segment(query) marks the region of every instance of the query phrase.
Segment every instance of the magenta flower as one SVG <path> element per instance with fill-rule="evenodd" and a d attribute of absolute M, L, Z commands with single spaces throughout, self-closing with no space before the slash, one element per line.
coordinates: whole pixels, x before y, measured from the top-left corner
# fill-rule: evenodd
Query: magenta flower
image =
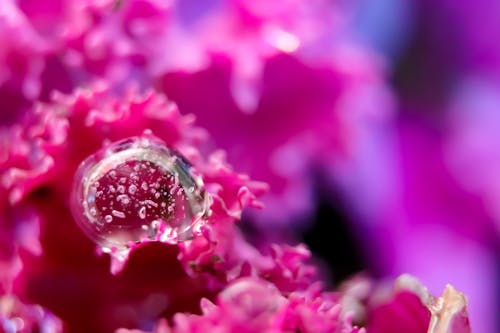
<path fill-rule="evenodd" d="M 464 296 L 450 288 L 436 301 L 415 282 L 404 291 L 384 294 L 376 281 L 353 281 L 350 288 L 328 293 L 305 245 L 270 242 L 262 234 L 254 245 L 237 225 L 244 212 L 250 212 L 259 230 L 278 231 L 309 215 L 315 204 L 313 191 L 314 171 L 324 168 L 341 177 L 354 156 L 370 140 L 373 129 L 385 123 L 393 108 L 393 97 L 385 83 L 383 65 L 378 57 L 356 42 L 348 26 L 350 8 L 324 1 L 261 1 L 231 0 L 206 4 L 202 11 L 195 2 L 138 0 L 50 1 L 10 0 L 0 3 L 0 98 L 7 111 L 0 120 L 0 326 L 5 332 L 112 332 L 207 332 L 323 332 L 356 333 L 396 330 L 463 333 L 470 332 Z M 194 113 L 210 133 L 194 125 Z M 230 164 L 250 175 L 237 173 Z"/>
<path fill-rule="evenodd" d="M 10 141 L 16 139 L 17 145 L 8 147 L 2 167 L 3 201 L 3 216 L 11 227 L 4 230 L 10 238 L 7 259 L 13 265 L 19 261 L 19 256 L 27 250 L 31 252 L 22 262 L 20 269 L 5 270 L 2 275 L 6 292 L 14 291 L 38 303 L 44 303 L 71 324 L 88 326 L 98 330 L 115 324 L 112 319 L 104 321 L 100 316 L 115 316 L 116 307 L 124 306 L 122 302 L 112 296 L 120 290 L 123 298 L 127 299 L 124 289 L 132 277 L 125 278 L 123 286 L 116 285 L 117 290 L 100 290 L 98 298 L 74 295 L 78 290 L 64 290 L 73 283 L 80 284 L 79 290 L 95 289 L 91 281 L 113 279 L 106 271 L 105 262 L 97 258 L 84 237 L 76 228 L 69 212 L 71 184 L 77 166 L 89 152 L 98 150 L 103 142 L 121 137 L 138 135 L 147 127 L 154 133 L 163 133 L 160 139 L 186 157 L 201 174 L 212 200 L 210 216 L 198 237 L 175 247 L 150 253 L 162 253 L 175 262 L 168 270 L 168 278 L 190 287 L 171 290 L 167 283 L 157 287 L 171 299 L 180 298 L 187 302 L 191 296 L 202 295 L 222 286 L 241 275 L 263 275 L 284 291 L 291 291 L 310 285 L 315 270 L 300 262 L 309 255 L 306 249 L 274 246 L 269 256 L 265 256 L 245 242 L 233 223 L 240 216 L 243 206 L 257 205 L 256 196 L 266 187 L 232 171 L 225 163 L 222 153 L 215 153 L 207 161 L 196 148 L 205 133 L 189 124 L 191 118 L 180 116 L 175 106 L 160 95 L 148 94 L 141 96 L 132 91 L 121 102 L 107 94 L 106 88 L 79 91 L 71 96 L 58 96 L 56 104 L 40 106 L 26 118 L 26 122 L 12 127 L 7 135 Z M 75 305 L 85 301 L 96 307 L 91 311 L 97 311 L 95 322 L 88 321 L 88 314 L 79 318 Z M 57 290 L 42 288 L 45 284 L 53 285 L 62 275 L 67 278 L 59 284 Z M 152 247 L 134 245 L 131 249 L 138 253 Z M 154 294 L 155 287 L 149 286 L 139 294 Z M 119 263 L 129 257 L 114 256 L 114 261 Z M 106 230 L 101 230 L 100 237 L 109 238 Z M 173 256 L 179 250 L 179 263 Z M 62 251 L 67 246 L 75 251 Z M 142 257 L 138 264 L 148 260 Z M 212 286 L 205 290 L 201 285 Z M 161 278 L 161 273 L 152 277 Z M 68 292 L 72 293 L 70 302 Z"/>
<path fill-rule="evenodd" d="M 387 333 L 404 331 L 409 332 L 470 332 L 471 329 L 467 314 L 466 300 L 463 294 L 456 291 L 452 286 L 447 285 L 441 296 L 437 298 L 433 297 L 424 286 L 419 283 L 415 278 L 405 274 L 398 277 L 392 286 L 387 283 L 375 283 L 364 276 L 358 276 L 348 281 L 341 286 L 342 296 L 342 304 L 344 311 L 351 311 L 354 315 L 353 320 L 358 323 L 366 323 L 367 332 L 382 332 Z"/>
<path fill-rule="evenodd" d="M 359 332 L 351 323 L 352 314 L 342 311 L 341 294 L 324 293 L 318 285 L 311 286 L 318 278 L 313 267 L 306 263 L 310 255 L 306 247 L 269 244 L 268 251 L 260 251 L 246 241 L 235 225 L 244 207 L 259 206 L 257 198 L 267 187 L 235 172 L 225 163 L 222 152 L 211 153 L 207 159 L 199 150 L 206 133 L 193 126 L 190 117 L 181 116 L 176 107 L 163 96 L 153 93 L 140 94 L 132 89 L 120 99 L 113 96 L 105 86 L 95 88 L 80 90 L 69 96 L 57 95 L 52 104 L 40 105 L 5 134 L 11 142 L 15 139 L 17 144 L 6 146 L 2 168 L 2 215 L 5 220 L 3 231 L 8 237 L 9 251 L 3 255 L 5 265 L 18 268 L 3 271 L 2 278 L 6 295 L 14 293 L 24 300 L 44 306 L 61 318 L 66 330 L 110 331 L 119 327 L 134 327 L 151 331 L 160 318 L 174 318 L 173 331 L 193 332 L 212 327 L 235 329 L 247 323 L 246 330 L 292 331 Z M 117 150 L 107 150 L 108 154 L 94 156 L 105 164 L 97 164 L 88 172 L 84 167 L 81 182 L 95 188 L 84 192 L 84 204 L 89 205 L 88 223 L 93 223 L 91 237 L 100 249 L 109 249 L 116 275 L 110 274 L 107 256 L 98 256 L 83 232 L 79 231 L 70 213 L 72 182 L 77 167 L 88 155 L 118 139 L 130 136 L 143 139 L 129 140 Z M 209 213 L 203 212 L 203 224 L 195 218 L 188 228 L 199 226 L 185 239 L 181 233 L 171 235 L 165 230 L 177 228 L 178 221 L 187 221 L 175 212 L 169 215 L 154 207 L 164 202 L 176 210 L 188 196 L 204 190 L 210 197 Z M 126 205 L 117 193 L 126 193 L 117 187 L 126 185 L 130 201 L 149 205 L 145 216 L 159 220 L 158 229 L 147 229 L 143 235 L 130 228 L 141 218 L 141 210 L 135 215 L 126 211 L 110 212 L 115 220 L 107 221 L 109 210 L 117 210 Z M 191 169 L 203 180 L 202 189 L 186 189 L 182 179 L 177 183 L 161 173 L 184 177 L 182 172 Z M 185 157 L 193 166 L 184 165 L 182 170 L 168 169 L 161 158 L 170 159 L 171 163 L 184 163 L 156 146 L 162 144 Z M 145 182 L 152 197 L 136 188 L 130 193 L 134 181 Z M 154 195 L 159 191 L 173 189 L 180 192 L 180 197 Z M 110 202 L 99 204 L 101 189 L 105 192 L 102 197 Z M 147 163 L 148 172 L 142 172 L 140 161 Z M 42 319 L 31 319 L 27 314 L 25 320 L 35 323 Z M 128 237 L 124 243 L 118 237 L 122 234 Z M 160 187 L 152 186 L 152 176 Z M 196 316 L 200 302 L 202 313 Z M 79 209 L 73 212 L 78 219 Z"/>

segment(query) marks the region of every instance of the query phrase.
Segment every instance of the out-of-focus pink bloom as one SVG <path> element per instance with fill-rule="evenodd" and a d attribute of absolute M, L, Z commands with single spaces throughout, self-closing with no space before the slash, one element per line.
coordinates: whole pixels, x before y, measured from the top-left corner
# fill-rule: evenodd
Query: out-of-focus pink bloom
<path fill-rule="evenodd" d="M 342 303 L 345 312 L 350 310 L 357 314 L 356 322 L 367 322 L 366 328 L 368 332 L 392 333 L 390 332 L 439 333 L 447 332 L 460 333 L 471 332 L 467 311 L 467 301 L 464 295 L 456 290 L 451 286 L 447 285 L 441 297 L 436 298 L 414 277 L 407 275 L 402 275 L 396 279 L 395 283 L 391 286 L 381 283 L 376 283 L 364 277 L 356 277 L 346 283 L 341 287 L 342 293 Z"/>
<path fill-rule="evenodd" d="M 378 71 L 372 67 L 371 61 L 355 54 L 344 54 L 351 65 L 309 65 L 290 55 L 278 55 L 268 60 L 264 65 L 261 83 L 260 97 L 256 110 L 250 114 L 243 113 L 236 105 L 230 91 L 231 67 L 222 57 L 206 70 L 193 74 L 167 74 L 162 81 L 162 89 L 184 110 L 196 114 L 198 121 L 210 131 L 216 144 L 226 150 L 230 162 L 254 177 L 270 184 L 270 193 L 262 199 L 268 208 L 259 213 L 262 228 L 288 223 L 294 219 L 299 220 L 310 214 L 314 206 L 313 180 L 315 171 L 319 165 L 336 163 L 349 158 L 354 147 L 367 138 L 364 133 L 366 129 L 386 121 L 391 115 L 393 104 L 392 97 L 385 87 Z"/>
<path fill-rule="evenodd" d="M 0 42 L 2 46 L 0 53 L 0 95 L 4 109 L 0 117 L 0 124 L 4 122 L 12 122 L 26 105 L 28 100 L 38 97 L 41 89 L 40 76 L 44 66 L 44 57 L 49 51 L 51 46 L 35 31 L 28 20 L 14 3 L 10 1 L 5 1 L 0 4 Z"/>
<path fill-rule="evenodd" d="M 298 330 L 302 332 L 328 332 L 351 333 L 364 332 L 364 330 L 352 326 L 348 318 L 342 318 L 337 295 L 322 293 L 316 285 L 304 292 L 293 292 L 287 296 L 280 293 L 273 285 L 266 281 L 253 278 L 242 278 L 230 284 L 218 294 L 216 305 L 206 299 L 202 300 L 202 315 L 177 314 L 174 318 L 174 324 L 170 332 L 194 332 L 211 331 L 230 332 L 234 331 L 249 332 L 290 332 Z M 168 331 L 164 323 L 160 322 L 157 331 L 164 329 Z M 129 332 L 126 330 L 120 330 L 117 332 Z"/>
<path fill-rule="evenodd" d="M 478 196 L 491 220 L 486 222 L 492 223 L 490 240 L 494 245 L 500 238 L 500 213 L 496 204 L 500 194 L 498 185 L 500 158 L 498 151 L 498 142 L 497 137 L 499 128 L 497 110 L 500 103 L 500 85 L 497 81 L 479 77 L 471 77 L 463 80 L 449 103 L 448 130 L 445 146 L 446 152 L 446 161 L 453 176 L 465 189 Z"/>
<path fill-rule="evenodd" d="M 202 52 L 198 50 L 193 38 L 185 38 L 179 19 L 173 15 L 173 2 L 147 1 L 137 0 L 121 2 L 113 0 L 77 1 L 54 0 L 46 1 L 42 6 L 38 1 L 25 0 L 17 2 L 9 0 L 0 4 L 0 40 L 3 46 L 0 56 L 0 95 L 4 101 L 9 103 L 9 112 L 3 116 L 2 122 L 10 122 L 29 107 L 31 103 L 38 99 L 48 101 L 53 90 L 68 92 L 79 86 L 97 80 L 104 79 L 113 84 L 115 89 L 120 90 L 133 81 L 149 87 L 152 77 L 171 70 L 195 70 L 203 67 L 207 63 Z M 176 52 L 171 52 L 169 45 L 175 45 Z"/>
<path fill-rule="evenodd" d="M 49 312 L 41 307 L 36 305 L 28 305 L 24 304 L 14 296 L 10 295 L 2 295 L 0 298 L 0 329 L 4 332 L 9 333 L 50 332 L 58 333 L 63 331 L 63 326 L 60 320 Z"/>
<path fill-rule="evenodd" d="M 442 64 L 446 66 L 446 62 L 451 60 L 450 65 L 454 66 L 453 71 L 460 73 L 479 73 L 487 76 L 500 74 L 500 50 L 498 44 L 494 42 L 500 38 L 500 23 L 497 19 L 497 14 L 500 9 L 500 4 L 493 0 L 481 0 L 474 6 L 464 2 L 459 5 L 452 1 L 446 0 L 435 1 L 426 1 L 421 3 L 426 13 L 433 13 L 425 17 L 430 31 L 440 31 L 436 34 L 429 33 L 432 43 L 430 47 L 435 49 L 430 54 L 439 59 Z M 445 25 L 443 18 L 450 18 Z"/>
<path fill-rule="evenodd" d="M 400 118 L 393 128 L 388 127 L 374 135 L 375 150 L 361 149 L 353 160 L 358 162 L 346 165 L 339 183 L 344 184 L 350 203 L 355 210 L 367 244 L 366 251 L 381 274 L 392 278 L 406 272 L 416 276 L 435 294 L 447 281 L 459 287 L 469 298 L 471 306 L 471 322 L 483 331 L 492 331 L 496 327 L 494 309 L 496 300 L 494 291 L 499 287 L 495 277 L 495 258 L 496 252 L 494 239 L 498 237 L 493 223 L 480 196 L 464 186 L 451 167 L 449 142 L 445 132 L 440 131 L 430 122 L 417 117 L 404 116 Z M 362 188 L 367 189 L 362 195 L 357 195 Z M 489 304 L 478 311 L 479 304 Z M 380 152 L 374 156 L 373 151 Z"/>
<path fill-rule="evenodd" d="M 307 2 L 302 0 L 280 1 L 269 3 L 265 1 L 225 0 L 213 6 L 212 11 L 207 11 L 208 15 L 199 17 L 193 29 L 198 36 L 199 42 L 206 51 L 227 56 L 232 63 L 232 73 L 230 83 L 230 89 L 237 104 L 243 112 L 254 112 L 258 105 L 263 71 L 267 60 L 279 54 L 294 54 L 303 59 L 319 59 L 326 61 L 332 49 L 341 45 L 337 42 L 342 31 L 346 34 L 346 25 L 347 11 L 339 4 L 321 0 L 316 0 Z"/>
<path fill-rule="evenodd" d="M 385 68 L 382 58 L 350 39 L 349 21 L 352 7 L 326 1 L 281 1 L 272 4 L 262 1 L 227 0 L 211 5 L 188 26 L 203 49 L 211 57 L 207 67 L 197 72 L 167 71 L 157 80 L 157 86 L 185 111 L 196 115 L 199 123 L 210 131 L 216 146 L 224 148 L 231 164 L 270 185 L 270 191 L 262 199 L 268 209 L 258 212 L 257 221 L 263 229 L 287 225 L 310 216 L 314 207 L 314 176 L 319 167 L 348 158 L 353 146 L 364 140 L 365 127 L 384 122 L 392 113 L 393 99 L 384 82 Z"/>
<path fill-rule="evenodd" d="M 302 332 L 333 332 L 344 333 L 381 332 L 385 333 L 396 332 L 435 333 L 471 333 L 471 328 L 468 320 L 465 296 L 448 284 L 441 297 L 435 298 L 413 277 L 405 275 L 398 278 L 392 287 L 363 278 L 355 278 L 342 287 L 340 293 L 321 292 L 320 284 L 315 284 L 303 291 L 282 294 L 269 282 L 254 278 L 243 278 L 235 280 L 219 293 L 214 304 L 206 299 L 201 300 L 202 315 L 182 314 L 175 315 L 171 326 L 164 320 L 159 321 L 154 332 L 198 332 L 205 331 L 230 332 L 238 330 L 244 332 L 290 332 L 298 330 Z M 119 329 L 116 333 L 139 333 L 144 331 L 137 330 Z M 353 319 L 359 324 L 367 327 L 361 328 L 352 323 Z"/>

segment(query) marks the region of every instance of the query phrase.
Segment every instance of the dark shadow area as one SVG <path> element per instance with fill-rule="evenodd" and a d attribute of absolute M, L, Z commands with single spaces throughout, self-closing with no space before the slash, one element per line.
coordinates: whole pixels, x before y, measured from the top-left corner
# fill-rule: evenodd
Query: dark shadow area
<path fill-rule="evenodd" d="M 367 261 L 362 254 L 361 249 L 357 246 L 358 242 L 354 234 L 354 225 L 346 213 L 346 208 L 342 206 L 338 200 L 332 199 L 332 195 L 326 195 L 324 191 L 320 191 L 317 209 L 313 223 L 302 233 L 303 239 L 315 256 L 326 263 L 331 274 L 332 284 L 337 285 L 349 277 L 357 273 L 368 269 Z"/>

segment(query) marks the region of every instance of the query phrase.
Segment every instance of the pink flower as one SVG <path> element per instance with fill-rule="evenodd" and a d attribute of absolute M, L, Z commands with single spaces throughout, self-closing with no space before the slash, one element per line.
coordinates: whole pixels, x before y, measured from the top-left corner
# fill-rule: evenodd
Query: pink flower
<path fill-rule="evenodd" d="M 207 300 L 202 300 L 202 315 L 177 314 L 174 318 L 174 324 L 170 329 L 161 321 L 156 331 L 187 332 L 217 331 L 224 332 L 240 331 L 245 332 L 290 332 L 297 331 L 309 333 L 316 332 L 328 332 L 351 333 L 364 332 L 364 330 L 352 327 L 348 319 L 342 318 L 340 306 L 335 296 L 320 292 L 316 285 L 305 292 L 294 292 L 286 296 L 282 295 L 275 286 L 266 281 L 253 278 L 243 278 L 233 282 L 220 292 L 215 305 Z M 126 330 L 120 330 L 117 332 L 129 332 Z"/>
<path fill-rule="evenodd" d="M 365 322 L 367 331 L 389 333 L 393 332 L 438 333 L 450 332 L 457 333 L 471 332 L 467 311 L 467 302 L 465 296 L 454 289 L 451 285 L 447 285 L 441 297 L 434 298 L 423 285 L 414 277 L 407 275 L 402 275 L 396 279 L 395 283 L 391 286 L 381 283 L 376 283 L 364 277 L 357 277 L 346 283 L 341 287 L 342 293 L 342 304 L 345 310 L 354 312 L 356 322 Z"/>
<path fill-rule="evenodd" d="M 146 127 L 163 134 L 161 138 L 194 159 L 198 153 L 189 149 L 204 136 L 204 132 L 192 127 L 190 118 L 181 116 L 173 105 L 160 96 L 151 93 L 141 96 L 132 91 L 120 101 L 108 94 L 107 89 L 101 88 L 80 91 L 71 96 L 59 96 L 55 104 L 39 106 L 25 117 L 25 122 L 14 125 L 6 136 L 17 143 L 13 146 L 4 146 L 2 168 L 2 206 L 3 232 L 7 233 L 11 250 L 3 256 L 3 262 L 19 262 L 17 258 L 22 257 L 21 269 L 3 270 L 2 275 L 6 289 L 10 289 L 35 303 L 41 303 L 55 312 L 67 323 L 69 331 L 73 327 L 87 327 L 90 331 L 108 330 L 123 325 L 139 325 L 139 321 L 149 317 L 152 312 L 168 310 L 166 306 L 153 310 L 146 304 L 149 296 L 157 294 L 159 299 L 167 298 L 175 303 L 177 309 L 188 309 L 193 304 L 186 292 L 190 295 L 206 294 L 203 287 L 204 282 L 196 278 L 189 278 L 175 258 L 177 250 L 173 248 L 155 249 L 155 245 L 137 251 L 145 254 L 138 260 L 134 260 L 120 277 L 114 278 L 109 275 L 109 264 L 103 257 L 97 258 L 94 254 L 93 246 L 76 227 L 69 211 L 69 196 L 73 175 L 79 163 L 89 154 L 99 149 L 106 140 L 115 140 L 122 137 L 139 135 Z M 164 272 L 148 265 L 148 258 L 159 257 L 170 263 Z M 127 317 L 119 314 L 134 303 L 144 316 L 139 313 Z M 140 276 L 135 275 L 134 265 L 144 265 Z M 76 310 L 80 304 L 88 304 L 85 311 Z M 182 285 L 182 288 L 170 288 L 174 284 Z"/>
<path fill-rule="evenodd" d="M 224 161 L 223 154 L 215 152 L 207 161 L 197 149 L 205 137 L 205 133 L 191 124 L 191 118 L 181 116 L 174 105 L 162 96 L 153 93 L 139 94 L 132 90 L 120 99 L 112 96 L 104 86 L 78 91 L 70 96 L 57 95 L 53 104 L 39 106 L 25 117 L 25 122 L 14 125 L 5 135 L 8 140 L 16 140 L 17 145 L 5 147 L 2 169 L 2 216 L 5 220 L 12 250 L 6 253 L 4 262 L 18 263 L 21 255 L 23 263 L 3 272 L 5 288 L 35 302 L 43 304 L 58 314 L 71 327 L 81 325 L 93 330 L 130 325 L 141 325 L 139 321 L 157 316 L 157 311 L 169 313 L 189 310 L 202 295 L 208 295 L 241 276 L 265 277 L 285 293 L 306 288 L 314 280 L 315 270 L 302 262 L 310 256 L 306 248 L 272 245 L 270 255 L 265 255 L 246 242 L 234 223 L 240 216 L 243 206 L 258 205 L 256 197 L 265 189 L 264 185 L 234 172 Z M 201 175 L 213 201 L 210 216 L 199 237 L 175 246 L 161 246 L 146 239 L 143 244 L 135 245 L 124 258 L 113 256 L 113 262 L 123 265 L 126 259 L 131 258 L 119 276 L 113 277 L 106 272 L 107 259 L 95 257 L 92 246 L 75 225 L 69 211 L 72 178 L 79 163 L 90 153 L 99 149 L 103 143 L 140 134 L 146 128 L 187 158 Z M 141 308 L 151 294 L 175 303 L 161 305 L 159 309 Z M 124 317 L 119 314 L 127 304 L 135 304 L 134 315 Z M 163 274 L 155 268 L 155 258 L 169 264 Z M 75 309 L 82 302 L 90 305 L 87 313 Z M 181 288 L 170 288 L 176 284 Z M 139 277 L 135 271 L 142 271 Z M 93 281 L 101 281 L 97 286 Z"/>
<path fill-rule="evenodd" d="M 9 109 L 0 129 L 0 320 L 5 331 L 48 325 L 54 331 L 66 331 L 107 332 L 122 328 L 161 332 L 242 331 L 365 332 L 361 326 L 383 328 L 391 309 L 396 308 L 403 327 L 419 330 L 429 327 L 437 333 L 452 327 L 469 332 L 464 298 L 450 289 L 441 303 L 425 303 L 415 291 L 394 299 L 395 305 L 366 307 L 362 311 L 376 313 L 365 322 L 351 323 L 361 315 L 344 304 L 348 292 L 332 293 L 323 291 L 307 246 L 262 242 L 256 247 L 236 224 L 249 208 L 269 207 L 255 218 L 264 231 L 290 225 L 290 216 L 300 221 L 314 208 L 313 175 L 318 168 L 342 173 L 355 152 L 370 139 L 371 130 L 392 114 L 392 97 L 384 81 L 384 67 L 376 56 L 350 40 L 346 10 L 327 1 L 226 1 L 210 5 L 200 14 L 192 3 L 136 0 L 50 1 L 42 5 L 32 0 L 7 1 L 0 3 L 0 39 L 5 46 L 0 53 L 0 98 Z M 194 126 L 194 116 L 180 114 L 177 103 L 183 112 L 195 113 L 214 136 L 212 141 L 205 130 Z M 251 175 L 236 173 L 230 163 Z M 419 310 L 416 316 L 407 315 L 408 308 Z"/>
<path fill-rule="evenodd" d="M 181 116 L 177 108 L 162 95 L 151 93 L 141 94 L 131 89 L 122 98 L 114 97 L 104 85 L 78 91 L 68 96 L 56 95 L 52 104 L 41 104 L 25 117 L 25 121 L 14 126 L 4 135 L 18 144 L 5 147 L 2 169 L 2 212 L 11 249 L 3 255 L 5 266 L 14 268 L 3 271 L 4 288 L 8 292 L 48 308 L 62 320 L 69 331 L 77 329 L 107 331 L 121 327 L 134 327 L 150 330 L 160 318 L 174 318 L 173 331 L 192 332 L 209 327 L 237 328 L 246 323 L 249 332 L 258 330 L 283 331 L 299 329 L 306 332 L 359 332 L 349 323 L 352 315 L 341 311 L 341 295 L 322 292 L 314 268 L 307 263 L 310 253 L 304 246 L 269 245 L 268 252 L 260 251 L 245 240 L 241 232 L 235 225 L 244 207 L 260 205 L 257 198 L 266 188 L 264 184 L 252 181 L 247 176 L 235 173 L 225 161 L 222 152 L 208 153 L 207 160 L 199 149 L 206 138 L 205 132 L 193 126 L 190 116 Z M 203 186 L 211 198 L 210 213 L 191 240 L 164 239 L 161 231 L 152 239 L 145 237 L 126 247 L 122 257 L 111 251 L 111 260 L 115 268 L 115 277 L 109 271 L 109 261 L 106 256 L 96 256 L 92 243 L 77 229 L 69 211 L 73 177 L 77 167 L 88 154 L 99 150 L 104 143 L 131 136 L 160 141 L 186 157 L 203 180 Z M 201 300 L 202 315 L 196 314 Z M 215 299 L 215 305 L 201 299 Z M 112 237 L 103 231 L 100 237 Z M 256 318 L 250 324 L 247 318 Z M 96 158 L 108 158 L 98 154 Z M 82 178 L 84 183 L 91 180 Z"/>

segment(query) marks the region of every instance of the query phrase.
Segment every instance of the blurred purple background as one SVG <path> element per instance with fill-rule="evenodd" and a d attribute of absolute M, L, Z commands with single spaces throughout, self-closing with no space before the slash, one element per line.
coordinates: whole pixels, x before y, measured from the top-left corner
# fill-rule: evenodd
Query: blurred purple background
<path fill-rule="evenodd" d="M 378 0 L 359 2 L 353 23 L 361 41 L 372 46 L 384 55 L 389 70 L 388 81 L 397 103 L 393 118 L 382 126 L 375 128 L 366 142 L 354 154 L 353 161 L 340 172 L 333 171 L 333 188 L 320 192 L 327 203 L 319 207 L 315 225 L 306 238 L 313 250 L 317 249 L 333 268 L 333 272 L 352 272 L 364 267 L 376 274 L 393 277 L 405 271 L 416 276 L 435 294 L 448 282 L 462 290 L 469 297 L 472 326 L 477 332 L 495 332 L 500 328 L 498 313 L 500 306 L 500 240 L 499 198 L 500 90 L 498 71 L 500 64 L 500 3 L 493 1 L 430 1 Z M 325 235 L 346 233 L 360 251 L 348 251 L 357 255 L 341 260 L 335 255 L 342 252 L 343 245 L 331 251 L 330 244 L 342 244 L 345 236 L 333 236 L 334 242 Z M 334 227 L 325 220 L 333 220 L 340 226 Z M 320 246 L 314 246 L 318 239 L 323 240 Z"/>

